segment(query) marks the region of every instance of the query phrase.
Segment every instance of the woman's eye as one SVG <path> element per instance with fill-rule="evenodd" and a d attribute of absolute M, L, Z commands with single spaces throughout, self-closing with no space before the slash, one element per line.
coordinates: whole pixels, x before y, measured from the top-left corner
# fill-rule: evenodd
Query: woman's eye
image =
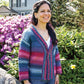
<path fill-rule="evenodd" d="M 49 10 L 46 12 L 51 12 L 51 10 Z"/>
<path fill-rule="evenodd" d="M 47 12 L 51 13 L 50 9 L 48 12 L 47 10 Z"/>
<path fill-rule="evenodd" d="M 46 11 L 50 13 L 51 11 L 52 10 L 48 10 Z M 47 12 L 43 10 L 43 11 L 40 12 Z"/>
<path fill-rule="evenodd" d="M 42 11 L 40 12 L 44 12 L 46 11 Z"/>

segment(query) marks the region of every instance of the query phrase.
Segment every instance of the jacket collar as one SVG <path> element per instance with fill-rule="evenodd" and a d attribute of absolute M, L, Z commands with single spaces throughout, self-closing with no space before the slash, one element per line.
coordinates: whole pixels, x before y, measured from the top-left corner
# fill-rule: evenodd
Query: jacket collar
<path fill-rule="evenodd" d="M 46 49 L 50 49 L 51 45 L 52 45 L 52 41 L 50 37 L 50 43 L 49 48 L 45 40 L 44 39 L 37 30 L 33 24 L 31 27 L 31 28 L 33 32 L 41 41 L 44 45 L 45 45 Z"/>

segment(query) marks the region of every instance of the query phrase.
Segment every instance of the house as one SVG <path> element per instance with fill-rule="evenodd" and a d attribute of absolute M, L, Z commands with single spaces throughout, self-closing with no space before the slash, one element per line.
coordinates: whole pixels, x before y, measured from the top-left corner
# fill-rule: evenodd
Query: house
<path fill-rule="evenodd" d="M 9 0 L 9 5 L 10 9 L 12 9 L 16 11 L 16 13 L 17 11 L 19 15 L 25 15 L 31 13 L 33 6 L 33 5 L 36 1 L 40 1 L 38 0 Z"/>
<path fill-rule="evenodd" d="M 18 13 L 12 9 L 9 9 L 9 8 L 5 6 L 1 6 L 0 9 L 0 15 L 4 16 L 8 16 L 17 15 Z"/>
<path fill-rule="evenodd" d="M 33 5 L 36 1 L 40 1 L 38 0 L 9 0 L 9 5 L 10 9 L 15 10 L 17 12 L 18 12 L 19 15 L 25 15 L 31 13 L 33 6 Z M 66 0 L 69 1 L 74 1 L 72 0 Z M 53 0 L 51 1 L 55 1 L 57 0 Z"/>

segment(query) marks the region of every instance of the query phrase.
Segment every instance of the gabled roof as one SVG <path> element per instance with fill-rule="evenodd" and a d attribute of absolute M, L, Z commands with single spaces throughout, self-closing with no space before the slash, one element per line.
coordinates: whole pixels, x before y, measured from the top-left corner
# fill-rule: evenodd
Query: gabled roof
<path fill-rule="evenodd" d="M 9 7 L 3 6 L 1 6 L 0 9 L 0 13 L 17 13 L 17 12 L 13 10 L 8 8 Z"/>

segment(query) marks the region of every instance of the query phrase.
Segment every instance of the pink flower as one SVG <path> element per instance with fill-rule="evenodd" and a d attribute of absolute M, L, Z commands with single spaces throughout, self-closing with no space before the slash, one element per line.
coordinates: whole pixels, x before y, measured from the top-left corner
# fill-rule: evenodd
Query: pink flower
<path fill-rule="evenodd" d="M 4 50 L 8 49 L 8 47 L 6 43 L 4 46 Z"/>
<path fill-rule="evenodd" d="M 23 16 L 17 15 L 19 16 L 14 16 L 10 17 L 10 16 L 3 18 L 5 17 L 0 17 L 0 44 L 1 48 L 0 46 L 0 51 L 5 54 L 7 54 L 7 53 L 12 51 L 14 48 L 14 47 L 18 46 L 17 47 L 19 46 L 20 39 L 22 36 L 22 34 L 25 28 L 27 28 L 30 24 L 31 17 L 32 15 Z M 1 63 L 4 64 L 3 60 L 0 60 Z M 7 56 L 6 58 L 5 56 L 5 60 L 8 60 Z M 16 46 L 15 44 L 16 42 Z"/>
<path fill-rule="evenodd" d="M 7 56 L 3 59 L 6 61 L 10 60 L 9 59 Z"/>

